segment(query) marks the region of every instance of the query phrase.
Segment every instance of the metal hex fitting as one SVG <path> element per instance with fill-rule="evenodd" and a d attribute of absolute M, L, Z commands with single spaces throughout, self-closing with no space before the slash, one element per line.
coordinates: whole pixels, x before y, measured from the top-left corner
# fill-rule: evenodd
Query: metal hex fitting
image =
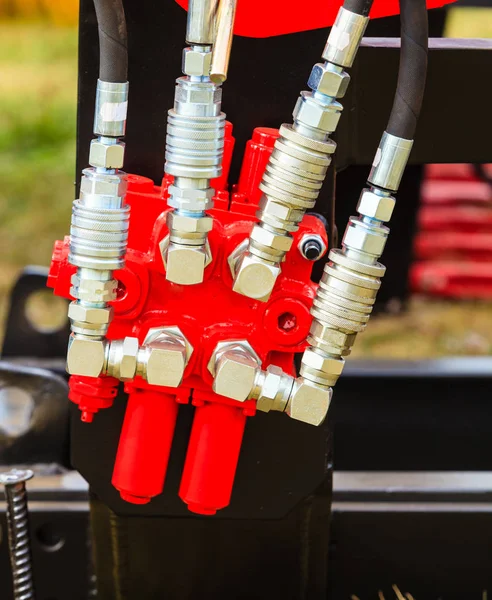
<path fill-rule="evenodd" d="M 360 197 L 357 207 L 357 211 L 363 215 L 369 217 L 385 222 L 388 222 L 391 218 L 396 201 L 394 197 L 390 196 L 382 196 L 375 193 L 369 189 L 364 189 Z"/>
<path fill-rule="evenodd" d="M 323 105 L 313 97 L 312 93 L 302 92 L 300 97 L 297 102 L 293 112 L 294 120 L 313 128 L 321 130 L 326 133 L 330 133 L 335 131 L 341 115 L 342 105 L 335 101 L 327 105 Z"/>
<path fill-rule="evenodd" d="M 308 80 L 308 85 L 313 91 L 322 93 L 324 95 L 338 98 L 342 98 L 345 94 L 348 88 L 350 82 L 350 78 L 349 74 L 342 70 L 333 70 L 333 66 L 328 63 L 323 64 L 319 63 L 314 65 Z"/>
<path fill-rule="evenodd" d="M 293 240 L 292 236 L 277 233 L 270 231 L 259 225 L 255 225 L 250 235 L 250 239 L 257 243 L 277 251 L 288 252 L 292 246 Z"/>
<path fill-rule="evenodd" d="M 272 263 L 263 260 L 247 252 L 240 258 L 235 260 L 234 265 L 235 278 L 233 285 L 233 291 L 250 298 L 265 302 L 269 299 L 280 271 L 280 267 Z"/>
<path fill-rule="evenodd" d="M 258 215 L 261 214 L 261 218 L 266 217 L 278 221 L 281 226 L 285 227 L 286 222 L 297 224 L 301 221 L 305 213 L 304 210 L 292 207 L 279 201 L 278 200 L 267 195 L 263 195 L 260 202 Z"/>
<path fill-rule="evenodd" d="M 167 224 L 169 229 L 175 231 L 180 231 L 190 233 L 207 233 L 213 229 L 213 218 L 207 215 L 194 217 L 182 215 L 173 211 L 172 211 L 167 214 Z"/>
<path fill-rule="evenodd" d="M 123 142 L 109 145 L 104 143 L 97 139 L 93 139 L 90 146 L 89 163 L 94 167 L 98 167 L 110 169 L 118 169 L 122 168 L 124 163 L 125 145 Z"/>
<path fill-rule="evenodd" d="M 161 328 L 151 328 L 146 335 L 142 349 L 143 356 L 138 360 L 144 364 L 141 369 L 145 378 L 149 384 L 170 387 L 177 387 L 181 384 L 186 366 L 193 352 L 193 348 L 184 335 L 178 327 L 165 327 Z"/>
<path fill-rule="evenodd" d="M 186 75 L 195 76 L 208 76 L 210 73 L 212 58 L 212 52 L 199 51 L 192 48 L 185 48 L 183 51 L 182 70 Z"/>
<path fill-rule="evenodd" d="M 205 269 L 212 261 L 212 257 L 208 240 L 204 245 L 196 246 L 172 243 L 168 235 L 161 241 L 159 245 L 166 271 L 166 279 L 174 283 L 185 285 L 192 285 L 202 283 Z"/>
<path fill-rule="evenodd" d="M 78 275 L 74 274 L 71 279 L 72 286 L 70 290 L 70 294 L 77 299 L 89 302 L 110 302 L 116 298 L 117 280 L 102 281 L 93 279 L 80 278 Z"/>
<path fill-rule="evenodd" d="M 299 376 L 294 382 L 289 401 L 285 412 L 292 418 L 312 425 L 318 426 L 322 424 L 327 415 L 332 395 L 332 389 L 328 387 L 323 387 L 310 382 Z"/>
<path fill-rule="evenodd" d="M 257 409 L 264 412 L 268 412 L 272 410 L 284 412 L 286 408 L 287 404 L 294 382 L 294 378 L 284 373 L 282 369 L 275 365 L 269 365 L 264 373 L 263 381 L 258 396 L 256 405 Z"/>
<path fill-rule="evenodd" d="M 330 378 L 333 376 L 337 378 L 340 376 L 343 370 L 345 362 L 343 358 L 336 358 L 331 356 L 320 354 L 311 348 L 309 348 L 304 351 L 301 363 L 309 368 L 320 372 Z"/>
<path fill-rule="evenodd" d="M 97 378 L 104 372 L 106 360 L 106 348 L 107 344 L 104 340 L 81 336 L 72 334 L 69 339 L 67 358 L 67 372 L 72 375 L 88 376 Z"/>
<path fill-rule="evenodd" d="M 109 324 L 112 318 L 113 312 L 113 307 L 88 307 L 81 305 L 76 302 L 71 302 L 68 311 L 68 316 L 71 320 L 81 322 L 98 325 L 105 324 Z"/>
<path fill-rule="evenodd" d="M 201 104 L 219 108 L 222 97 L 222 88 L 217 86 L 211 82 L 191 82 L 186 78 L 181 78 L 177 80 L 177 86 L 175 92 L 175 107 L 178 112 L 177 105 L 188 104 Z"/>
<path fill-rule="evenodd" d="M 213 207 L 213 199 L 215 192 L 213 188 L 203 189 L 180 188 L 173 185 L 169 187 L 169 192 L 168 205 L 173 208 L 190 211 L 204 211 Z"/>
<path fill-rule="evenodd" d="M 381 256 L 386 243 L 389 230 L 383 226 L 376 228 L 367 226 L 357 219 L 351 218 L 345 231 L 342 243 L 352 249 L 369 254 L 376 257 Z"/>
<path fill-rule="evenodd" d="M 125 337 L 123 340 L 112 340 L 109 347 L 106 374 L 124 381 L 133 379 L 136 373 L 137 367 L 137 361 L 139 350 L 139 343 L 137 338 L 131 337 Z"/>
<path fill-rule="evenodd" d="M 216 347 L 207 365 L 209 372 L 214 376 L 213 389 L 217 394 L 239 401 L 246 401 L 254 389 L 255 380 L 258 372 L 261 367 L 261 361 L 247 340 L 234 341 L 220 342 Z"/>
<path fill-rule="evenodd" d="M 83 176 L 81 180 L 80 191 L 81 200 L 85 196 L 101 195 L 115 197 L 124 197 L 127 190 L 127 174 L 120 172 L 114 174 L 106 173 L 97 173 L 94 168 L 83 169 Z"/>
<path fill-rule="evenodd" d="M 342 331 L 323 324 L 317 319 L 313 319 L 310 330 L 310 334 L 314 339 L 315 343 L 323 346 L 327 346 L 337 348 L 342 356 L 350 354 L 350 350 L 354 343 L 356 338 L 356 333 L 349 334 Z M 310 341 L 311 344 L 314 343 Z"/>

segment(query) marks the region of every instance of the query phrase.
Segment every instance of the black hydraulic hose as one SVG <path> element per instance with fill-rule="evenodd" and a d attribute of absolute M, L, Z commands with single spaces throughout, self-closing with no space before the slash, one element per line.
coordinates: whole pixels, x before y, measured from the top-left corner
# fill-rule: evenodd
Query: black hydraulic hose
<path fill-rule="evenodd" d="M 346 0 L 343 4 L 343 8 L 354 13 L 367 17 L 369 14 L 371 7 L 373 3 L 373 0 Z"/>
<path fill-rule="evenodd" d="M 428 51 L 428 20 L 426 0 L 400 0 L 401 36 L 400 62 L 397 88 L 393 105 L 386 131 L 394 136 L 409 140 L 413 139 L 422 104 L 427 73 Z"/>
<path fill-rule="evenodd" d="M 123 83 L 127 82 L 128 62 L 127 39 L 127 32 L 125 15 L 122 0 L 94 0 L 94 4 L 96 12 L 98 24 L 100 51 L 100 62 L 99 79 L 103 81 L 115 83 Z"/>

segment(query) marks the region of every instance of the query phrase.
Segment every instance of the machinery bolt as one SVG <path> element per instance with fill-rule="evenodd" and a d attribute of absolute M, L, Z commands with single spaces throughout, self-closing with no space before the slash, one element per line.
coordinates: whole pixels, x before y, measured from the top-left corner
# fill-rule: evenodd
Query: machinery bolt
<path fill-rule="evenodd" d="M 7 518 L 9 551 L 13 580 L 13 600 L 29 600 L 35 598 L 32 565 L 32 554 L 30 540 L 26 487 L 25 483 L 33 477 L 33 472 L 29 470 L 20 470 L 14 469 L 8 472 L 0 474 L 0 482 L 4 485 L 7 504 Z"/>

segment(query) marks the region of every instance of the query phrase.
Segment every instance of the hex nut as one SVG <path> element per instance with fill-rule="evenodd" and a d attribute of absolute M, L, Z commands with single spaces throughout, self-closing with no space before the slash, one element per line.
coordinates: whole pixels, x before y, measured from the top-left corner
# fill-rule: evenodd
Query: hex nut
<path fill-rule="evenodd" d="M 170 387 L 177 387 L 181 384 L 186 366 L 193 351 L 193 347 L 189 343 L 178 327 L 170 327 L 166 328 L 150 328 L 145 339 L 143 348 L 145 365 L 144 370 L 146 379 L 149 384 L 154 385 Z"/>
<path fill-rule="evenodd" d="M 318 426 L 322 424 L 327 415 L 332 395 L 332 389 L 328 387 L 323 387 L 310 382 L 299 376 L 294 383 L 288 404 L 285 412 L 292 418 L 312 425 Z"/>
<path fill-rule="evenodd" d="M 80 278 L 78 275 L 74 274 L 71 279 L 72 286 L 70 290 L 70 295 L 77 299 L 89 302 L 110 302 L 116 298 L 117 281 L 115 280 L 103 281 L 91 279 Z"/>
<path fill-rule="evenodd" d="M 215 365 L 215 373 L 213 385 L 214 392 L 218 394 L 241 402 L 247 400 L 253 390 L 256 377 L 259 369 L 259 365 L 255 357 L 240 346 L 233 346 L 220 354 Z"/>
<path fill-rule="evenodd" d="M 111 307 L 100 308 L 83 306 L 76 302 L 71 302 L 68 311 L 68 317 L 73 321 L 98 325 L 110 323 L 113 315 L 113 308 Z"/>
<path fill-rule="evenodd" d="M 167 215 L 167 223 L 169 230 L 186 232 L 187 233 L 207 233 L 213 229 L 213 218 L 207 215 L 203 216 L 195 217 L 181 215 L 171 210 Z"/>
<path fill-rule="evenodd" d="M 192 211 L 204 211 L 213 207 L 213 199 L 215 192 L 212 188 L 204 189 L 184 189 L 173 186 L 170 186 L 168 190 L 169 192 L 168 205 L 173 208 Z"/>
<path fill-rule="evenodd" d="M 298 100 L 293 112 L 294 120 L 313 128 L 319 129 L 327 133 L 335 132 L 341 114 L 342 106 L 337 102 L 324 106 L 320 103 L 310 94 L 303 92 Z"/>
<path fill-rule="evenodd" d="M 313 319 L 310 330 L 310 333 L 316 338 L 329 345 L 338 347 L 342 349 L 351 347 L 354 343 L 356 338 L 356 333 L 349 334 L 325 325 L 321 323 L 318 319 Z"/>
<path fill-rule="evenodd" d="M 280 272 L 280 267 L 276 265 L 263 260 L 249 253 L 245 253 L 241 259 L 239 260 L 235 269 L 235 279 L 233 285 L 233 291 L 250 298 L 262 301 L 268 301 Z"/>
<path fill-rule="evenodd" d="M 334 375 L 338 377 L 342 372 L 345 362 L 343 358 L 336 358 L 320 354 L 316 352 L 313 349 L 309 348 L 304 351 L 302 358 L 302 364 L 310 368 L 319 371 L 324 374 L 331 376 Z"/>
<path fill-rule="evenodd" d="M 341 72 L 333 71 L 325 64 L 317 63 L 312 70 L 308 82 L 308 86 L 314 91 L 319 92 L 327 96 L 342 98 L 347 91 L 350 80 L 349 74 L 342 70 Z"/>
<path fill-rule="evenodd" d="M 136 374 L 139 350 L 139 343 L 137 338 L 131 337 L 126 337 L 121 340 L 115 340 L 110 343 L 108 358 L 107 374 L 120 380 L 125 381 L 133 379 Z"/>
<path fill-rule="evenodd" d="M 120 172 L 114 174 L 104 173 L 98 173 L 93 169 L 85 169 L 81 180 L 80 189 L 80 194 L 81 200 L 84 196 L 91 195 L 101 195 L 115 197 L 125 197 L 127 190 L 127 174 Z"/>
<path fill-rule="evenodd" d="M 106 343 L 104 340 L 87 338 L 72 334 L 69 341 L 67 356 L 67 372 L 72 375 L 86 376 L 98 378 L 104 371 L 106 359 Z"/>
<path fill-rule="evenodd" d="M 91 140 L 89 159 L 89 163 L 94 167 L 98 167 L 110 169 L 118 169 L 122 168 L 124 163 L 125 145 L 122 141 L 115 144 L 109 145 L 102 143 L 97 139 Z"/>
<path fill-rule="evenodd" d="M 204 104 L 210 106 L 221 103 L 222 97 L 222 88 L 212 83 L 194 83 L 184 82 L 188 85 L 178 85 L 182 80 L 178 80 L 178 84 L 175 93 L 175 106 L 180 103 L 191 104 Z"/>
<path fill-rule="evenodd" d="M 212 260 L 210 249 L 208 242 L 203 246 L 195 246 L 176 244 L 169 241 L 169 236 L 166 236 L 159 245 L 166 271 L 166 279 L 171 282 L 183 285 L 193 285 L 203 282 L 205 268 Z"/>
<path fill-rule="evenodd" d="M 263 412 L 270 412 L 271 410 L 284 411 L 286 407 L 292 387 L 294 382 L 294 378 L 284 373 L 282 369 L 275 365 L 269 365 L 264 373 L 264 379 L 257 399 L 256 408 Z"/>
<path fill-rule="evenodd" d="M 363 226 L 360 222 L 351 220 L 346 228 L 343 240 L 343 245 L 355 250 L 369 254 L 378 258 L 382 254 L 387 240 L 388 230 L 385 226 L 375 229 L 371 229 Z"/>
<path fill-rule="evenodd" d="M 357 207 L 357 211 L 363 215 L 369 217 L 385 222 L 390 221 L 396 202 L 395 198 L 391 196 L 381 196 L 368 189 L 364 189 L 360 197 Z"/>
<path fill-rule="evenodd" d="M 288 252 L 292 246 L 293 240 L 292 236 L 280 234 L 270 231 L 259 225 L 255 225 L 252 230 L 250 237 L 250 239 L 257 243 L 272 249 L 282 252 Z"/>
<path fill-rule="evenodd" d="M 275 219 L 281 222 L 285 221 L 295 223 L 299 223 L 302 219 L 305 213 L 304 210 L 294 208 L 264 194 L 260 203 L 260 210 L 261 214 Z"/>
<path fill-rule="evenodd" d="M 185 48 L 183 51 L 183 57 L 182 70 L 186 75 L 197 76 L 208 76 L 210 72 L 212 57 L 212 52 L 203 52 L 189 48 Z"/>

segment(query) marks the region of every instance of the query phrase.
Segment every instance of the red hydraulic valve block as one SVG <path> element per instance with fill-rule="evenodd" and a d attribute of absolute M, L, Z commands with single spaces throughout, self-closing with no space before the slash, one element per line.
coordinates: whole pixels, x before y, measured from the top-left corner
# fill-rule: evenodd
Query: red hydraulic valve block
<path fill-rule="evenodd" d="M 250 347 L 264 368 L 275 365 L 292 374 L 294 354 L 304 350 L 312 319 L 310 311 L 317 287 L 310 279 L 313 263 L 302 253 L 306 236 L 320 240 L 321 255 L 327 247 L 326 233 L 320 220 L 314 216 L 305 216 L 297 232 L 274 291 L 268 302 L 261 302 L 233 292 L 232 254 L 249 235 L 256 220 L 259 197 L 258 185 L 278 134 L 277 130 L 257 128 L 247 146 L 238 187 L 230 194 L 226 188 L 227 175 L 215 181 L 216 191 L 213 229 L 209 235 L 211 263 L 206 269 L 204 281 L 198 287 L 179 285 L 166 280 L 162 248 L 168 234 L 166 222 L 169 177 L 159 187 L 145 177 L 130 175 L 126 201 L 131 207 L 128 246 L 124 269 L 115 272 L 118 283 L 117 299 L 112 302 L 114 316 L 107 334 L 108 341 L 136 338 L 133 349 L 119 346 L 121 352 L 135 353 L 149 337 L 158 338 L 161 331 L 179 331 L 186 340 L 187 362 L 181 384 L 176 387 L 158 385 L 145 379 L 138 367 L 124 385 L 129 396 L 114 468 L 112 482 L 126 502 L 145 504 L 162 492 L 179 404 L 192 403 L 196 408 L 179 494 L 192 512 L 210 515 L 229 504 L 240 449 L 247 418 L 256 415 L 256 400 L 237 401 L 217 394 L 212 389 L 213 380 L 209 363 L 219 343 L 232 340 Z M 97 410 L 111 407 L 118 380 L 103 374 L 97 377 L 70 376 L 70 399 L 79 405 L 83 420 L 90 421 Z M 68 240 L 56 243 L 48 283 L 57 295 L 70 298 L 70 281 L 75 269 L 68 262 Z M 228 171 L 233 149 L 232 125 L 226 128 L 224 165 Z M 168 377 L 178 356 L 168 349 L 162 365 Z"/>

